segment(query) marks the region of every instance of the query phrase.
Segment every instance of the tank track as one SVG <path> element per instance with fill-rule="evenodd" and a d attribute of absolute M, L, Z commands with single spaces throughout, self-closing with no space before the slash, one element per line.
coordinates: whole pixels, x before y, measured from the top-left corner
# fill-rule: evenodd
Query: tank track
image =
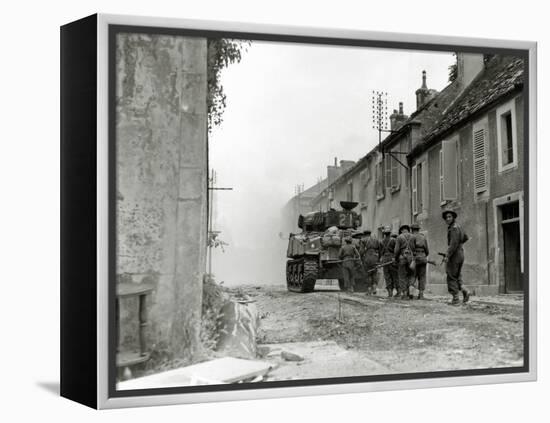
<path fill-rule="evenodd" d="M 287 283 L 287 289 L 292 292 L 306 293 L 313 292 L 318 274 L 318 261 L 317 257 L 306 257 L 287 261 L 286 271 Z"/>

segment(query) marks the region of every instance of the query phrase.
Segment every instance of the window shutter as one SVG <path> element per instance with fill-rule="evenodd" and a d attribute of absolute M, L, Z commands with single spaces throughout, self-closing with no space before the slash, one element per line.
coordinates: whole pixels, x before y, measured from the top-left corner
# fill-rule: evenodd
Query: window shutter
<path fill-rule="evenodd" d="M 391 157 L 388 153 L 385 156 L 385 187 L 387 188 L 391 188 L 392 184 L 392 179 L 391 181 L 392 173 L 392 166 Z"/>
<path fill-rule="evenodd" d="M 443 174 L 444 176 L 443 167 L 443 151 L 442 148 L 439 152 L 439 170 L 440 190 L 440 202 L 444 202 L 443 185 Z"/>
<path fill-rule="evenodd" d="M 424 161 L 423 164 L 421 171 L 421 176 L 422 174 L 421 181 L 421 211 L 423 212 L 428 209 L 428 183 L 428 168 L 427 161 Z"/>
<path fill-rule="evenodd" d="M 473 169 L 474 189 L 476 193 L 478 193 L 486 191 L 488 186 L 488 161 L 486 147 L 487 128 L 486 123 L 473 126 Z"/>
<path fill-rule="evenodd" d="M 417 201 L 417 209 L 418 213 L 422 213 L 423 211 L 423 173 L 424 163 L 420 163 L 416 165 L 417 170 L 415 174 L 416 176 L 416 187 L 417 195 L 416 193 Z"/>
<path fill-rule="evenodd" d="M 397 159 L 396 161 L 395 158 L 391 158 L 391 187 L 396 189 L 399 185 L 399 171 Z"/>
<path fill-rule="evenodd" d="M 418 192 L 417 185 L 417 167 L 416 165 L 412 167 L 412 204 L 413 214 L 417 214 L 418 212 L 418 203 L 417 192 Z"/>
<path fill-rule="evenodd" d="M 382 162 L 378 162 L 375 166 L 375 170 L 376 170 L 375 175 L 376 181 L 375 179 L 376 191 L 377 196 L 379 196 L 382 194 L 383 180 L 384 174 L 383 176 L 382 166 Z"/>
<path fill-rule="evenodd" d="M 456 200 L 458 195 L 457 194 L 458 189 L 457 184 L 458 180 L 457 155 L 457 142 L 455 138 L 454 140 L 443 140 L 442 145 L 443 178 L 443 185 L 442 183 L 443 192 L 442 201 L 452 200 Z"/>

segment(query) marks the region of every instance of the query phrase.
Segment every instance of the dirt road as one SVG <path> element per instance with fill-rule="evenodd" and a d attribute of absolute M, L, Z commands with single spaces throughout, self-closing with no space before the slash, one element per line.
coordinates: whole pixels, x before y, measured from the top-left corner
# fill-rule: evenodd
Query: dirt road
<path fill-rule="evenodd" d="M 285 287 L 248 286 L 232 289 L 247 295 L 256 302 L 261 318 L 259 343 L 268 346 L 268 359 L 278 360 L 279 368 L 271 374 L 272 379 L 308 378 L 467 369 L 521 366 L 523 362 L 523 296 L 474 297 L 467 305 L 449 306 L 447 297 L 432 297 L 425 300 L 394 300 L 380 296 L 368 297 L 361 293 L 351 294 L 338 292 L 337 288 L 318 287 L 315 292 L 308 294 L 289 293 Z M 304 357 L 303 361 L 290 363 L 280 359 L 280 350 L 294 352 Z"/>

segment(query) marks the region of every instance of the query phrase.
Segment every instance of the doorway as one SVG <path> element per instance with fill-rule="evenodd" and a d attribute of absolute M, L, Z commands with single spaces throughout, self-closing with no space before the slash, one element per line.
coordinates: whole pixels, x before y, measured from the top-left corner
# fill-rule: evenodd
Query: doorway
<path fill-rule="evenodd" d="M 520 231 L 519 202 L 514 202 L 501 206 L 502 216 L 502 225 L 504 258 L 504 269 L 505 293 L 514 293 L 523 292 L 523 281 L 521 269 Z"/>

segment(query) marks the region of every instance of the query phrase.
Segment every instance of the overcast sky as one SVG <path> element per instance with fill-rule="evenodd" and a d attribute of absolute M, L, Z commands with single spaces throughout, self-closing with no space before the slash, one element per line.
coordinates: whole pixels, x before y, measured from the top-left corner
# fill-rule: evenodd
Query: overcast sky
<path fill-rule="evenodd" d="M 306 189 L 317 182 L 318 178 L 326 176 L 326 166 L 333 163 L 335 156 L 340 160 L 358 160 L 374 147 L 378 139 L 378 133 L 372 129 L 372 90 L 388 91 L 388 112 L 398 108 L 398 102 L 403 101 L 405 114 L 410 115 L 416 109 L 415 90 L 421 86 L 421 71 L 426 70 L 428 87 L 439 91 L 447 85 L 449 65 L 455 61 L 451 53 L 442 53 L 366 48 L 334 47 L 304 44 L 253 42 L 239 64 L 232 65 L 222 74 L 222 83 L 228 99 L 222 125 L 214 130 L 210 137 L 210 166 L 217 171 L 219 186 L 232 187 L 234 191 L 220 191 L 216 194 L 214 227 L 222 232 L 221 238 L 231 243 L 222 258 L 218 253 L 218 273 L 227 267 L 222 263 L 238 264 L 237 249 L 248 249 L 255 245 L 273 243 L 280 229 L 278 222 L 282 206 L 294 195 L 295 185 L 304 183 Z"/>

